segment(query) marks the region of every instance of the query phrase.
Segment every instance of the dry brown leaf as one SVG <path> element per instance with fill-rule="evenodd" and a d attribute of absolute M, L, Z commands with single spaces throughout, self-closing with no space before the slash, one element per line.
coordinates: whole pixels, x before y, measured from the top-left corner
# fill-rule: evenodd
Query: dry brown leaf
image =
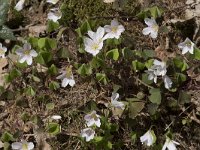
<path fill-rule="evenodd" d="M 0 58 L 0 86 L 5 86 L 5 81 L 4 76 L 6 75 L 7 69 L 3 69 L 3 67 L 5 67 L 8 63 L 7 59 L 5 58 Z"/>
<path fill-rule="evenodd" d="M 40 33 L 44 33 L 46 31 L 47 27 L 46 25 L 41 25 L 43 24 L 29 27 L 29 36 L 39 37 Z"/>

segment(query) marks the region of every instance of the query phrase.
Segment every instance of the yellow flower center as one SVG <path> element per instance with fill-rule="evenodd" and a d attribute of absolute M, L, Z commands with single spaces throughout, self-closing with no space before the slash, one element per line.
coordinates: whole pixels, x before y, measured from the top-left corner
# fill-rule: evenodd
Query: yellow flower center
<path fill-rule="evenodd" d="M 95 121 L 99 119 L 98 118 L 96 114 L 95 113 L 91 115 L 93 116 L 91 116 Z"/>
<path fill-rule="evenodd" d="M 187 41 L 189 42 L 186 42 L 186 46 L 190 47 L 192 45 L 191 42 Z"/>
<path fill-rule="evenodd" d="M 72 74 L 72 72 L 71 67 L 66 67 L 66 78 L 70 78 Z"/>
<path fill-rule="evenodd" d="M 2 49 L 0 49 L 0 55 L 5 54 L 5 51 Z"/>
<path fill-rule="evenodd" d="M 111 28 L 111 30 L 114 34 L 115 32 L 116 34 L 118 27 L 115 26 Z"/>
<path fill-rule="evenodd" d="M 24 53 L 26 55 L 30 55 L 30 50 L 25 50 Z"/>
<path fill-rule="evenodd" d="M 95 52 L 98 48 L 100 46 L 96 43 L 95 42 L 92 46 L 92 48 Z"/>
<path fill-rule="evenodd" d="M 23 144 L 22 146 L 22 150 L 28 150 L 28 145 L 27 144 Z"/>
<path fill-rule="evenodd" d="M 157 32 L 159 28 L 158 25 L 154 25 L 152 26 L 153 30 Z"/>

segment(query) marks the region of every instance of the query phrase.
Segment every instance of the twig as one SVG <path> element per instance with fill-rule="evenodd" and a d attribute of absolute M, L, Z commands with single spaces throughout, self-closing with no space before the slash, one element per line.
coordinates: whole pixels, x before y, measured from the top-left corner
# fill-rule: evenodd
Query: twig
<path fill-rule="evenodd" d="M 152 89 L 155 87 L 149 85 L 145 83 L 141 80 L 138 78 L 134 76 L 133 77 L 133 78 L 145 86 Z"/>
<path fill-rule="evenodd" d="M 165 129 L 165 131 L 175 122 L 178 118 L 179 117 L 184 113 L 187 111 L 185 110 L 188 110 L 192 105 L 192 104 L 189 106 L 185 109 L 184 109 L 181 107 L 182 112 L 168 125 Z"/>

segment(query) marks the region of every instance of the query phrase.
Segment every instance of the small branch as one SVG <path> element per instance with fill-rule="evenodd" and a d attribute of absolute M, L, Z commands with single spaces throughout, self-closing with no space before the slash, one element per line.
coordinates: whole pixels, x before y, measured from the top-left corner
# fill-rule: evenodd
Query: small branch
<path fill-rule="evenodd" d="M 134 76 L 133 77 L 134 79 L 142 84 L 147 87 L 153 89 L 154 87 L 149 85 L 145 83 L 141 80 L 138 78 Z"/>

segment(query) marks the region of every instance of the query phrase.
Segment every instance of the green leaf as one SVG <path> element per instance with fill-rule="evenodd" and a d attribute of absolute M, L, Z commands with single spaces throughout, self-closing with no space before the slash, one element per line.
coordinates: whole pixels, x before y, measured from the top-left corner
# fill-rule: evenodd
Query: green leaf
<path fill-rule="evenodd" d="M 97 73 L 96 76 L 96 80 L 97 78 L 98 82 L 101 82 L 105 84 L 105 86 L 108 82 L 108 78 L 107 78 L 106 74 L 102 73 Z"/>
<path fill-rule="evenodd" d="M 5 75 L 5 78 L 6 82 L 11 82 L 12 81 L 16 78 L 21 76 L 21 72 L 18 70 L 14 68 L 13 71 L 12 69 L 8 75 Z"/>
<path fill-rule="evenodd" d="M 68 49 L 64 48 L 63 48 L 59 50 L 58 53 L 58 57 L 63 58 L 71 58 L 72 56 L 72 55 Z"/>
<path fill-rule="evenodd" d="M 149 60 L 145 62 L 145 66 L 148 68 L 149 68 L 153 65 L 154 59 L 149 59 Z"/>
<path fill-rule="evenodd" d="M 180 91 L 178 99 L 179 104 L 183 104 L 182 105 L 186 103 L 189 103 L 190 102 L 192 97 L 191 96 L 191 95 L 184 91 Z"/>
<path fill-rule="evenodd" d="M 7 16 L 9 8 L 9 1 L 7 0 L 0 0 L 0 26 L 2 26 L 6 21 L 7 20 Z"/>
<path fill-rule="evenodd" d="M 153 80 L 149 80 L 148 78 L 148 74 L 144 73 L 142 75 L 142 81 L 147 84 L 152 84 L 153 82 Z"/>
<path fill-rule="evenodd" d="M 119 53 L 118 49 L 113 49 L 109 51 L 106 53 L 106 56 L 116 61 L 117 61 L 119 57 Z"/>
<path fill-rule="evenodd" d="M 50 32 L 54 31 L 60 28 L 58 27 L 60 26 L 58 22 L 55 22 L 51 20 L 48 20 L 47 27 L 47 31 Z"/>
<path fill-rule="evenodd" d="M 122 50 L 122 54 L 125 59 L 129 59 L 134 58 L 134 55 L 133 50 L 127 48 L 123 48 Z"/>
<path fill-rule="evenodd" d="M 48 73 L 51 75 L 56 75 L 58 73 L 58 69 L 53 63 L 48 69 Z"/>
<path fill-rule="evenodd" d="M 44 65 L 51 61 L 52 59 L 52 54 L 50 52 L 44 51 L 40 53 L 39 54 L 35 59 L 36 61 L 37 62 Z"/>
<path fill-rule="evenodd" d="M 132 61 L 132 67 L 135 72 L 143 70 L 145 66 L 144 64 L 136 60 L 134 61 Z"/>
<path fill-rule="evenodd" d="M 90 62 L 90 66 L 93 68 L 97 68 L 96 69 L 100 67 L 105 65 L 105 63 L 102 59 L 97 56 L 95 58 L 94 56 Z"/>
<path fill-rule="evenodd" d="M 155 57 L 155 51 L 153 50 L 143 50 L 142 53 L 142 57 L 145 59 L 151 58 Z"/>
<path fill-rule="evenodd" d="M 149 10 L 151 14 L 151 16 L 155 18 L 160 17 L 161 17 L 161 16 L 163 12 L 164 11 L 156 6 L 153 7 L 149 8 Z"/>
<path fill-rule="evenodd" d="M 129 102 L 129 110 L 128 108 L 129 114 L 129 118 L 135 119 L 134 118 L 139 114 L 137 113 L 141 112 L 145 105 L 145 103 L 136 98 L 129 98 L 125 99 Z"/>
<path fill-rule="evenodd" d="M 200 49 L 196 49 L 198 48 L 194 49 L 194 57 L 195 59 L 200 60 Z"/>
<path fill-rule="evenodd" d="M 157 111 L 158 107 L 158 105 L 153 103 L 151 103 L 147 105 L 148 113 L 149 111 L 150 115 L 155 115 Z"/>
<path fill-rule="evenodd" d="M 47 103 L 46 105 L 46 109 L 49 110 L 53 110 L 55 106 L 55 104 L 53 103 Z"/>
<path fill-rule="evenodd" d="M 181 58 L 174 58 L 173 61 L 174 65 L 182 71 L 182 72 L 189 68 L 188 64 L 185 62 L 186 61 Z"/>
<path fill-rule="evenodd" d="M 82 26 L 75 30 L 78 34 L 80 38 L 81 37 L 85 34 L 86 34 L 87 31 L 91 30 L 91 23 L 93 22 L 91 22 L 87 20 L 81 25 Z"/>
<path fill-rule="evenodd" d="M 137 133 L 134 131 L 132 131 L 130 135 L 131 135 L 131 139 L 133 143 L 134 145 L 137 139 Z"/>
<path fill-rule="evenodd" d="M 38 41 L 38 47 L 41 49 L 49 50 L 54 49 L 57 47 L 57 43 L 55 39 L 44 38 L 40 38 Z"/>
<path fill-rule="evenodd" d="M 49 88 L 52 90 L 56 90 L 60 88 L 60 86 L 58 82 L 53 81 L 49 83 Z"/>
<path fill-rule="evenodd" d="M 36 93 L 35 92 L 33 88 L 31 87 L 29 87 L 25 89 L 25 93 L 30 96 L 35 96 Z"/>
<path fill-rule="evenodd" d="M 6 26 L 2 26 L 2 28 L 0 28 L 0 38 L 3 39 L 16 40 L 16 39 L 11 29 L 10 29 Z"/>
<path fill-rule="evenodd" d="M 32 77 L 33 81 L 38 82 L 40 82 L 40 79 L 36 76 L 32 75 Z"/>
<path fill-rule="evenodd" d="M 103 141 L 103 137 L 99 136 L 95 136 L 94 138 L 94 142 L 97 143 L 102 142 Z"/>
<path fill-rule="evenodd" d="M 161 94 L 160 89 L 156 88 L 152 89 L 149 90 L 151 91 L 149 91 L 151 95 L 148 97 L 151 102 L 157 104 L 158 106 L 161 102 Z"/>
<path fill-rule="evenodd" d="M 92 73 L 92 67 L 91 69 L 90 65 L 86 64 L 82 64 L 78 69 L 77 71 L 80 75 L 84 76 L 93 74 Z"/>
<path fill-rule="evenodd" d="M 182 83 L 182 82 L 186 81 L 187 78 L 185 74 L 180 73 L 176 73 L 176 79 L 178 83 Z"/>
<path fill-rule="evenodd" d="M 55 135 L 61 132 L 60 128 L 61 130 L 61 128 L 59 124 L 57 123 L 48 123 L 46 127 L 47 131 L 48 132 L 53 135 Z"/>
<path fill-rule="evenodd" d="M 7 142 L 14 141 L 14 139 L 13 135 L 6 131 L 6 132 L 3 133 L 1 137 L 1 139 L 3 142 Z"/>

